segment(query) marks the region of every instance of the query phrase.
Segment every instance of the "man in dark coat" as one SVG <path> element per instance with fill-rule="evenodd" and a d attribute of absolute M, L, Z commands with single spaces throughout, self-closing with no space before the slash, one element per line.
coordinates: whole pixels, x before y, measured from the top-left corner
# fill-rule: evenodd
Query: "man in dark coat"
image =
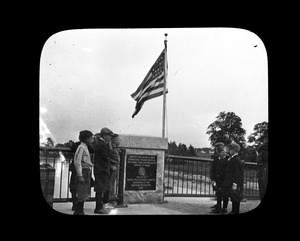
<path fill-rule="evenodd" d="M 94 190 L 96 193 L 96 205 L 94 213 L 103 214 L 108 214 L 109 210 L 105 209 L 103 206 L 103 201 L 108 200 L 109 196 L 109 185 L 110 187 L 109 179 L 111 166 L 110 168 L 111 145 L 111 137 L 114 136 L 113 132 L 107 128 L 102 128 L 94 146 L 94 175 L 95 179 Z"/>
<path fill-rule="evenodd" d="M 229 214 L 235 214 L 239 213 L 240 207 L 241 195 L 241 191 L 243 183 L 243 169 L 241 160 L 238 154 L 240 147 L 238 144 L 234 143 L 230 143 L 227 147 L 230 156 L 228 159 L 227 165 L 226 167 L 224 179 L 223 186 L 225 190 L 225 195 L 230 197 L 232 204 L 232 210 Z"/>
<path fill-rule="evenodd" d="M 116 196 L 117 194 L 116 190 L 117 176 L 119 167 L 120 159 L 120 151 L 118 148 L 118 147 L 120 144 L 119 136 L 116 133 L 113 138 L 112 136 L 112 142 L 111 140 L 112 145 L 110 163 L 111 167 L 110 174 L 110 189 L 109 189 L 111 197 L 112 196 Z M 107 203 L 108 207 L 115 207 L 109 204 L 111 203 Z M 104 202 L 104 206 L 106 206 L 105 204 Z"/>
<path fill-rule="evenodd" d="M 215 148 L 216 154 L 213 160 L 211 169 L 210 178 L 212 182 L 214 189 L 216 193 L 217 200 L 217 204 L 212 209 L 211 213 L 226 213 L 227 211 L 228 197 L 223 195 L 223 184 L 227 162 L 227 158 L 225 150 L 225 146 L 224 143 L 219 142 L 215 144 Z M 223 209 L 222 206 L 222 200 L 223 202 Z"/>
<path fill-rule="evenodd" d="M 257 176 L 258 178 L 259 192 L 260 196 L 260 200 L 262 200 L 265 194 L 266 189 L 268 180 L 268 131 L 265 131 L 263 135 L 263 143 L 257 150 L 258 155 L 257 158 L 258 168 L 258 172 Z"/>

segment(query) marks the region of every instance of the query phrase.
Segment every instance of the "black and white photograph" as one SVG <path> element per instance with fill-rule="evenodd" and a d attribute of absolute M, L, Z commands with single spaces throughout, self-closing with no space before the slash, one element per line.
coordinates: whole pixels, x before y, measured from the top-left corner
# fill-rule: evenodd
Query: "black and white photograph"
<path fill-rule="evenodd" d="M 39 160 L 41 193 L 45 204 L 58 213 L 65 215 L 91 215 L 95 216 L 120 215 L 204 215 L 215 216 L 238 215 L 254 211 L 262 203 L 267 190 L 268 178 L 269 87 L 268 72 L 268 50 L 259 35 L 247 29 L 228 27 L 176 27 L 172 28 L 92 28 L 70 29 L 56 32 L 46 40 L 41 51 L 39 67 Z"/>

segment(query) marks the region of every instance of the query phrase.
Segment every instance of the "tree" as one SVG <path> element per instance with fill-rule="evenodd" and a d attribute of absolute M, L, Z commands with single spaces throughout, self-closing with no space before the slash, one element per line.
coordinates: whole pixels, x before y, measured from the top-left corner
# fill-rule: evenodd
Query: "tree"
<path fill-rule="evenodd" d="M 171 142 L 168 143 L 169 153 L 170 155 L 187 156 L 196 156 L 196 151 L 194 147 L 190 144 L 188 148 L 187 147 L 185 144 L 179 143 L 179 145 L 177 146 L 175 141 Z"/>
<path fill-rule="evenodd" d="M 196 152 L 194 147 L 190 144 L 190 146 L 188 148 L 187 152 L 188 156 L 196 156 Z"/>
<path fill-rule="evenodd" d="M 65 147 L 64 144 L 58 143 L 54 146 L 57 147 Z"/>
<path fill-rule="evenodd" d="M 222 142 L 226 145 L 233 141 L 238 144 L 242 147 L 245 143 L 245 139 L 244 136 L 246 132 L 242 127 L 241 117 L 237 116 L 234 112 L 227 112 L 223 111 L 217 116 L 217 120 L 208 126 L 208 129 L 206 133 L 210 135 L 209 139 L 213 147 L 216 142 Z"/>
<path fill-rule="evenodd" d="M 218 142 L 222 142 L 226 145 L 227 145 L 232 142 L 239 144 L 241 149 L 240 150 L 239 154 L 243 160 L 243 158 L 245 158 L 246 151 L 245 150 L 245 144 L 246 142 L 244 136 L 246 132 L 242 127 L 241 117 L 237 116 L 234 112 L 227 112 L 227 113 L 224 111 L 219 113 L 219 114 L 216 118 L 218 119 L 208 126 L 208 129 L 206 133 L 210 135 L 209 139 L 211 143 L 212 147 L 213 146 Z"/>
<path fill-rule="evenodd" d="M 264 131 L 268 130 L 268 122 L 263 122 L 255 125 L 253 131 L 254 129 L 254 132 L 248 136 L 248 141 L 249 143 L 253 143 L 252 147 L 256 148 L 262 144 L 263 144 L 263 140 L 262 136 L 264 132 Z"/>
<path fill-rule="evenodd" d="M 178 146 L 178 155 L 183 156 L 187 156 L 187 148 L 185 144 L 179 143 Z"/>
<path fill-rule="evenodd" d="M 48 142 L 44 143 L 46 145 L 44 146 L 49 146 L 54 147 L 54 141 L 50 138 L 52 137 L 49 137 L 45 140 Z"/>
<path fill-rule="evenodd" d="M 175 141 L 172 141 L 174 142 L 170 142 L 168 145 L 169 149 L 169 154 L 172 155 L 178 155 L 178 148 Z"/>
<path fill-rule="evenodd" d="M 67 141 L 69 142 L 64 143 L 64 146 L 67 147 L 72 147 L 72 146 L 75 142 L 72 140 Z"/>

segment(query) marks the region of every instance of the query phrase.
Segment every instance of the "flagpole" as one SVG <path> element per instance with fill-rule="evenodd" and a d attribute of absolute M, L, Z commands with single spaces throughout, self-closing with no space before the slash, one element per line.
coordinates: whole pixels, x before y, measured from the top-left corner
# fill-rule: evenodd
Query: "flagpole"
<path fill-rule="evenodd" d="M 165 126 L 166 104 L 166 86 L 167 76 L 166 78 L 167 72 L 167 35 L 169 34 L 165 33 L 165 38 L 164 43 L 165 47 L 164 52 L 165 50 L 165 58 L 164 69 L 165 73 L 164 76 L 164 80 L 163 97 L 163 108 L 162 125 L 162 138 L 165 138 Z"/>

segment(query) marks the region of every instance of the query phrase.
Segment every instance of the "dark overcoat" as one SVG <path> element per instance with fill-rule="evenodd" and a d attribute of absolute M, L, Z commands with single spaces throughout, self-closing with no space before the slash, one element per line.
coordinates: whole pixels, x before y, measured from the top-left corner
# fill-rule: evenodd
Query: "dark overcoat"
<path fill-rule="evenodd" d="M 239 156 L 237 155 L 232 158 L 228 160 L 225 172 L 224 180 L 223 185 L 225 187 L 232 187 L 232 183 L 236 183 L 238 188 L 241 188 L 243 184 L 243 168 L 241 160 Z"/>
<path fill-rule="evenodd" d="M 223 159 L 219 159 L 219 158 L 217 155 L 213 160 L 211 169 L 210 178 L 211 180 L 216 182 L 217 187 L 222 187 L 223 185 L 223 184 L 225 173 L 228 157 L 224 157 Z"/>
<path fill-rule="evenodd" d="M 94 147 L 94 172 L 95 180 L 94 191 L 97 192 L 104 192 L 108 190 L 109 190 L 109 186 L 110 166 L 110 157 L 111 153 L 110 149 L 109 144 L 104 141 L 103 139 L 99 139 L 96 143 Z"/>
<path fill-rule="evenodd" d="M 225 172 L 224 180 L 223 185 L 225 193 L 225 195 L 230 197 L 232 202 L 240 202 L 242 198 L 243 184 L 243 165 L 239 156 L 237 155 L 232 158 L 229 158 L 227 164 Z M 237 183 L 237 187 L 234 191 L 232 188 L 233 183 Z"/>
<path fill-rule="evenodd" d="M 265 194 L 266 188 L 267 188 L 268 178 L 268 146 L 267 144 L 263 144 L 263 145 L 259 147 L 257 151 L 258 151 L 257 164 L 258 162 L 258 172 L 257 174 L 259 187 L 260 199 L 262 200 Z"/>

